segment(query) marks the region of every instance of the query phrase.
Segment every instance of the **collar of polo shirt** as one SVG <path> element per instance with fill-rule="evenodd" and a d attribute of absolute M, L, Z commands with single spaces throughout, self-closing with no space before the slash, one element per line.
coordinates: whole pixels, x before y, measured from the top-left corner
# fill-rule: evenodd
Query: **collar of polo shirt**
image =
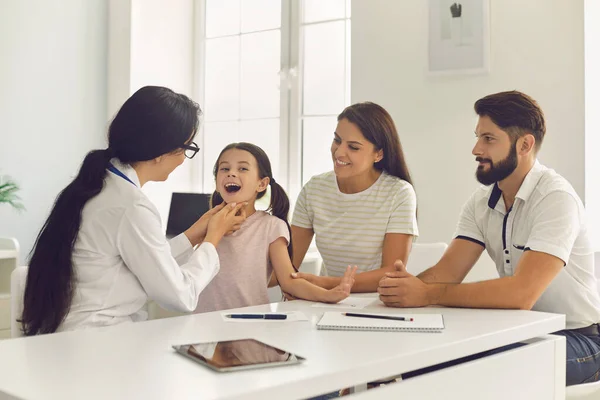
<path fill-rule="evenodd" d="M 537 185 L 543 174 L 544 169 L 540 163 L 536 160 L 532 169 L 528 172 L 515 197 L 527 201 L 533 191 Z M 499 187 L 497 183 L 495 183 L 491 191 L 488 203 L 489 208 L 495 209 L 497 204 L 500 199 L 502 192 Z"/>

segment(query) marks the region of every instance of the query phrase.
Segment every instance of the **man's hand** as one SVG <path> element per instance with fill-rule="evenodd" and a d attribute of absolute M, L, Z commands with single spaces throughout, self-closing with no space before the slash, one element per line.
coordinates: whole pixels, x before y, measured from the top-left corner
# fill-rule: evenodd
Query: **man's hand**
<path fill-rule="evenodd" d="M 380 299 L 386 306 L 393 307 L 421 307 L 430 305 L 430 301 L 428 297 L 428 286 L 418 278 L 408 273 L 402 261 L 398 260 L 393 264 L 397 271 L 386 273 L 379 283 L 378 291 Z"/>

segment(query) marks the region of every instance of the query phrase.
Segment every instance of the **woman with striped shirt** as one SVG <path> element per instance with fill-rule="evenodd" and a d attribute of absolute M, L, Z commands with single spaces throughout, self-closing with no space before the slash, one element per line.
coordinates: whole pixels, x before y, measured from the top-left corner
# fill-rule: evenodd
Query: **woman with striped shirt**
<path fill-rule="evenodd" d="M 296 204 L 291 228 L 294 247 L 294 266 L 299 267 L 315 235 L 317 247 L 324 261 L 322 276 L 300 273 L 294 274 L 324 288 L 337 287 L 348 265 L 358 265 L 353 292 L 376 292 L 379 281 L 386 272 L 394 272 L 394 261 L 400 259 L 406 264 L 414 237 L 418 235 L 416 214 L 417 201 L 396 128 L 391 116 L 382 106 L 369 102 L 350 105 L 338 117 L 338 122 L 331 147 L 333 171 L 315 176 L 303 187 Z"/>

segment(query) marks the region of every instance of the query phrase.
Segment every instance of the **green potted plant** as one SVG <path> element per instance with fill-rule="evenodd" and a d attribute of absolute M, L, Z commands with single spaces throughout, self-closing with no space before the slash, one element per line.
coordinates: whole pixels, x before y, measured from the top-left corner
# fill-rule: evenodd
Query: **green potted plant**
<path fill-rule="evenodd" d="M 25 209 L 24 205 L 21 203 L 20 198 L 17 194 L 20 188 L 17 183 L 13 181 L 10 177 L 4 177 L 0 176 L 0 206 L 2 203 L 6 203 L 10 205 L 19 212 Z"/>

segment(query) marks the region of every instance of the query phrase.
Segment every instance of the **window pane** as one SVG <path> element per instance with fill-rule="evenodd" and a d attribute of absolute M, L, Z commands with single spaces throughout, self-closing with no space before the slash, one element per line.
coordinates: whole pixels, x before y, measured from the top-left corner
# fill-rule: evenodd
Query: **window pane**
<path fill-rule="evenodd" d="M 304 26 L 304 89 L 303 114 L 308 115 L 336 114 L 342 111 L 345 104 L 345 49 L 346 45 L 345 36 L 345 21 L 327 23 Z"/>
<path fill-rule="evenodd" d="M 239 95 L 240 91 L 239 82 L 240 54 L 240 36 L 212 39 L 206 41 L 205 86 L 205 115 L 206 121 L 213 121 L 234 120 L 239 118 Z"/>
<path fill-rule="evenodd" d="M 211 38 L 221 36 L 231 35 L 240 33 L 240 0 L 206 0 L 206 16 L 205 20 L 206 26 L 206 37 Z"/>
<path fill-rule="evenodd" d="M 242 35 L 241 44 L 241 119 L 270 118 L 279 117 L 280 111 L 280 92 L 278 86 L 279 78 L 281 42 L 279 30 Z"/>
<path fill-rule="evenodd" d="M 350 37 L 351 39 L 351 20 L 347 20 L 346 25 L 346 34 L 345 41 L 346 39 L 345 48 L 345 64 L 346 68 L 345 75 L 346 73 L 345 79 L 346 77 L 345 86 L 345 106 L 350 104 L 351 100 L 351 42 Z"/>
<path fill-rule="evenodd" d="M 273 174 L 273 177 L 277 180 L 282 179 L 279 174 L 280 150 L 280 142 L 279 138 L 280 124 L 280 120 L 278 119 L 270 119 L 246 121 L 242 121 L 240 125 L 240 141 L 250 142 L 258 146 L 264 150 L 270 160 Z"/>
<path fill-rule="evenodd" d="M 203 189 L 205 193 L 213 193 L 215 186 L 213 172 L 214 165 L 220 153 L 224 147 L 231 143 L 238 141 L 239 122 L 217 122 L 215 123 L 205 123 L 203 128 L 204 130 L 204 143 L 202 147 L 203 151 L 203 168 L 204 182 Z"/>
<path fill-rule="evenodd" d="M 306 23 L 329 20 L 336 19 L 345 18 L 346 14 L 345 10 L 346 0 L 303 0 L 303 22 Z"/>
<path fill-rule="evenodd" d="M 243 0 L 241 4 L 241 31 L 244 33 L 257 31 L 261 30 L 276 29 L 281 26 L 281 0 Z"/>
<path fill-rule="evenodd" d="M 302 167 L 302 184 L 305 185 L 312 176 L 329 171 L 333 169 L 332 158 L 330 149 L 333 139 L 333 134 L 336 128 L 337 120 L 336 116 L 328 116 L 324 117 L 305 117 L 302 125 L 303 129 L 302 144 L 303 142 Z"/>

